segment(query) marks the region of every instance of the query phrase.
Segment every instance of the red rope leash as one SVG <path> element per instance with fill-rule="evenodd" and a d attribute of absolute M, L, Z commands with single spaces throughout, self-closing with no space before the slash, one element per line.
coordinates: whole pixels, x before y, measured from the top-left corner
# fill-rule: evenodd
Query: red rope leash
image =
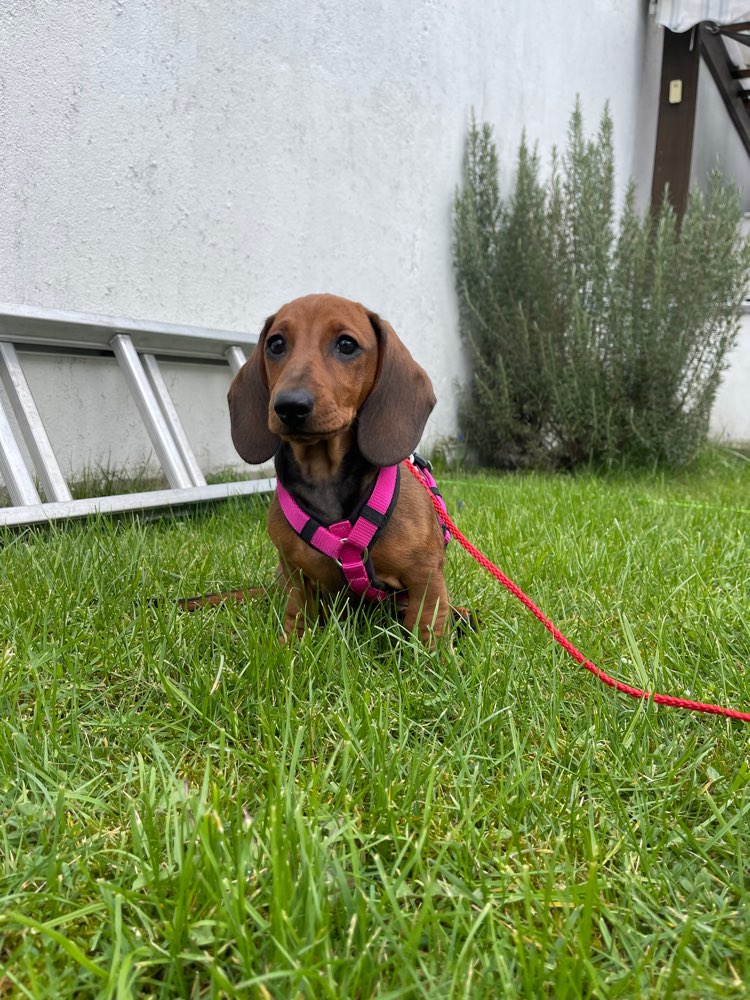
<path fill-rule="evenodd" d="M 623 683 L 610 676 L 585 657 L 557 628 L 518 586 L 476 548 L 460 531 L 446 512 L 441 508 L 438 500 L 425 484 L 419 471 L 408 461 L 407 466 L 412 473 L 427 490 L 439 518 L 459 543 L 477 562 L 524 604 L 574 660 L 605 684 L 634 698 L 687 710 L 723 716 L 750 723 L 750 713 L 708 703 L 698 702 L 643 690 Z"/>

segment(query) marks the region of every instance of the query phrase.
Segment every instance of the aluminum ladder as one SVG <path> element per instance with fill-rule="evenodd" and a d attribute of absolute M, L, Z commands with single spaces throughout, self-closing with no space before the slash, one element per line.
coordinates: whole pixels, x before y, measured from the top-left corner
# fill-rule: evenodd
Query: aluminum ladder
<path fill-rule="evenodd" d="M 22 525 L 106 513 L 154 509 L 269 491 L 275 487 L 275 480 L 266 478 L 208 485 L 193 452 L 157 362 L 157 355 L 181 360 L 225 362 L 235 374 L 246 360 L 245 349 L 253 346 L 258 337 L 232 332 L 136 321 L 0 303 L 0 376 L 33 467 L 47 499 L 43 502 L 10 422 L 0 399 L 0 474 L 13 506 L 0 507 L 0 525 Z M 51 353 L 110 353 L 116 358 L 170 488 L 137 493 L 74 500 L 59 466 L 18 357 L 16 347 Z"/>

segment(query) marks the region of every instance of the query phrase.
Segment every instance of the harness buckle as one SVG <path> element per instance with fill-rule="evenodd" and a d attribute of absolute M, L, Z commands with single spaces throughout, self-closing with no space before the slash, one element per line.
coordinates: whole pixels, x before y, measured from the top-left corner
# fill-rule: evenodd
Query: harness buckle
<path fill-rule="evenodd" d="M 433 468 L 432 463 L 416 452 L 409 456 L 410 460 L 415 467 L 420 470 L 425 470 L 432 474 Z"/>

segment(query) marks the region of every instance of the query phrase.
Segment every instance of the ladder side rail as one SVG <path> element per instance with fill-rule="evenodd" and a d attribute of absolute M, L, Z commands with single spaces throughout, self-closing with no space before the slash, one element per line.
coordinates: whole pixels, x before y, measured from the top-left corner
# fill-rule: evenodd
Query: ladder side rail
<path fill-rule="evenodd" d="M 143 366 L 151 386 L 181 457 L 194 486 L 207 486 L 206 480 L 201 470 L 191 446 L 155 356 L 149 352 L 140 355 Z"/>
<path fill-rule="evenodd" d="M 192 481 L 158 403 L 132 341 L 127 334 L 116 334 L 110 342 L 126 381 L 138 407 L 140 414 L 160 463 L 170 485 L 174 489 L 186 489 L 193 485 Z"/>
<path fill-rule="evenodd" d="M 27 448 L 48 500 L 58 502 L 70 501 L 72 497 L 55 455 L 13 344 L 6 341 L 0 341 L 0 374 L 17 421 L 24 438 Z"/>
<path fill-rule="evenodd" d="M 172 489 L 77 500 L 61 503 L 39 503 L 22 506 L 0 507 L 0 525 L 15 526 L 37 523 L 47 523 L 59 520 L 92 516 L 102 514 L 115 514 L 164 509 L 176 506 L 215 502 L 233 497 L 246 497 L 254 494 L 271 492 L 275 487 L 275 479 L 259 479 L 215 484 L 176 490 Z"/>
<path fill-rule="evenodd" d="M 158 321 L 143 321 L 130 318 L 94 315 L 87 313 L 0 303 L 0 339 L 10 340 L 18 347 L 27 343 L 53 347 L 59 344 L 74 347 L 107 350 L 113 336 L 120 333 L 130 336 L 137 351 L 220 360 L 228 345 L 241 344 L 250 350 L 258 338 L 256 334 L 166 323 Z"/>

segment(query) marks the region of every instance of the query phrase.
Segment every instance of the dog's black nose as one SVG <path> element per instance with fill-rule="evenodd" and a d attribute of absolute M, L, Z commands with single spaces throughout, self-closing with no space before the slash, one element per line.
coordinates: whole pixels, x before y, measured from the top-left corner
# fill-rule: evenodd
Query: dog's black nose
<path fill-rule="evenodd" d="M 299 426 L 312 411 L 314 403 L 312 396 L 306 390 L 288 390 L 278 394 L 274 401 L 274 410 L 281 421 L 285 424 L 291 426 Z"/>

